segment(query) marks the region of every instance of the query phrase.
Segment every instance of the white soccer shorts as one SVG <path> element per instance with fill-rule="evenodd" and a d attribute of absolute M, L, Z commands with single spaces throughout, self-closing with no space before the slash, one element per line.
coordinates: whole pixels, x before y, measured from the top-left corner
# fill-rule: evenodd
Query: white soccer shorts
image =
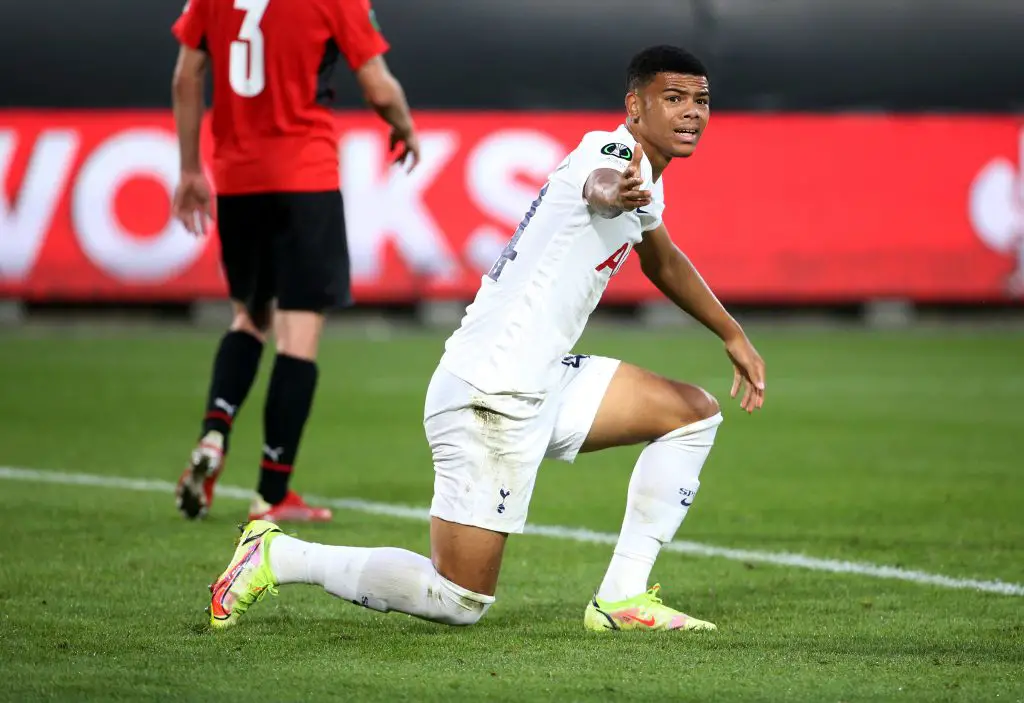
<path fill-rule="evenodd" d="M 430 382 L 425 400 L 424 427 L 433 456 L 435 479 L 431 515 L 455 523 L 475 526 L 499 532 L 522 533 L 539 466 L 545 457 L 573 463 L 587 436 L 620 360 L 603 357 L 570 354 L 562 360 L 560 382 L 544 397 L 486 394 L 439 366 Z"/>

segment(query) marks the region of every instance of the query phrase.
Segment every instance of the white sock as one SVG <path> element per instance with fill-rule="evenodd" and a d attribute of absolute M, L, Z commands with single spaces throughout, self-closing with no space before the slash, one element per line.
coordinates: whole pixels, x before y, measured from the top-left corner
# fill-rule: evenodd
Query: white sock
<path fill-rule="evenodd" d="M 671 432 L 648 445 L 638 458 L 629 484 L 626 509 L 621 531 L 608 569 L 597 595 L 599 599 L 610 602 L 625 600 L 646 591 L 651 570 L 663 544 L 672 540 L 682 522 L 699 487 L 699 474 L 713 444 L 722 416 L 718 414 Z"/>
<path fill-rule="evenodd" d="M 321 585 L 332 595 L 381 612 L 397 611 L 436 622 L 452 625 L 469 625 L 478 621 L 494 601 L 494 597 L 475 593 L 445 579 L 438 574 L 429 558 L 409 551 L 395 548 L 362 548 L 325 545 L 305 542 L 285 535 L 279 535 L 271 542 L 269 550 L 270 566 L 280 584 L 303 583 Z"/>

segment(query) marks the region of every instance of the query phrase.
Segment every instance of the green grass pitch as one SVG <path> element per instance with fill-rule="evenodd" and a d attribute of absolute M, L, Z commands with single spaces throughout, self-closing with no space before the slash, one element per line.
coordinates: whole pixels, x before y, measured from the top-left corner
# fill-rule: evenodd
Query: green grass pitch
<path fill-rule="evenodd" d="M 611 547 L 538 536 L 512 538 L 495 606 L 478 626 L 461 630 L 363 610 L 310 587 L 290 587 L 260 603 L 234 632 L 213 633 L 203 624 L 208 582 L 225 566 L 246 503 L 222 497 L 205 523 L 181 521 L 166 493 L 0 479 L 0 700 L 502 701 L 679 700 L 722 701 L 1024 701 L 1024 597 L 666 552 L 654 569 L 667 602 L 720 625 L 718 633 L 597 635 L 582 630 L 582 609 L 601 578 Z M 1020 333 L 779 331 L 757 327 L 751 334 L 768 362 L 768 391 L 764 412 L 749 418 L 727 396 L 732 372 L 717 340 L 704 332 L 664 333 L 603 329 L 588 332 L 578 351 L 616 356 L 704 386 L 723 402 L 725 420 L 702 478 L 702 489 L 678 537 L 710 545 L 891 565 L 959 578 L 1024 583 L 1024 337 Z M 2 466 L 174 481 L 196 435 L 216 333 L 163 331 L 105 334 L 7 332 L 0 342 L 0 461 Z M 423 507 L 429 504 L 433 476 L 421 425 L 423 394 L 443 344 L 442 335 L 400 334 L 384 342 L 334 334 L 323 346 L 320 386 L 293 482 L 301 492 Z M 549 462 L 542 468 L 530 515 L 531 523 L 617 532 L 636 447 L 583 456 L 572 466 Z M 333 523 L 289 530 L 318 542 L 429 548 L 425 523 L 339 510 Z M 267 365 L 239 419 L 224 483 L 254 486 Z"/>

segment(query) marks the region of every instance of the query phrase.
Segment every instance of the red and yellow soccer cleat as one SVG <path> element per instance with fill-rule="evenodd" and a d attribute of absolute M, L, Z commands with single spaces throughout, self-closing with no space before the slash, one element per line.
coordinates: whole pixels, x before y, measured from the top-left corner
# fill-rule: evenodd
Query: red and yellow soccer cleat
<path fill-rule="evenodd" d="M 281 502 L 271 505 L 258 496 L 252 502 L 249 513 L 249 520 L 265 520 L 273 522 L 326 522 L 332 520 L 332 512 L 326 508 L 309 506 L 295 491 L 289 490 L 285 497 Z"/>
<path fill-rule="evenodd" d="M 614 603 L 599 601 L 595 596 L 586 608 L 584 623 L 587 629 L 600 632 L 627 630 L 681 630 L 692 631 L 717 629 L 714 624 L 694 618 L 664 605 L 659 596 L 660 586 L 656 584 L 648 591 L 632 598 Z"/>
<path fill-rule="evenodd" d="M 236 544 L 236 549 L 227 568 L 209 588 L 211 593 L 211 604 L 207 609 L 212 627 L 220 629 L 233 626 L 249 607 L 269 594 L 277 595 L 277 580 L 269 565 L 268 551 L 271 541 L 282 532 L 275 524 L 264 521 L 255 521 L 240 527 L 243 531 Z"/>

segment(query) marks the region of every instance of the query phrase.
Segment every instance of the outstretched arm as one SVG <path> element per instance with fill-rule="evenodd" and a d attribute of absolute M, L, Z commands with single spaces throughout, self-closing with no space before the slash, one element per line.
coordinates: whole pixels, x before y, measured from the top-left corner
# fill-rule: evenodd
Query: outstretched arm
<path fill-rule="evenodd" d="M 584 185 L 583 196 L 593 211 L 603 218 L 611 219 L 626 211 L 633 210 L 651 204 L 651 192 L 639 189 L 643 183 L 640 167 L 643 151 L 640 144 L 636 144 L 629 165 L 621 172 L 611 168 L 598 168 L 591 172 Z"/>

